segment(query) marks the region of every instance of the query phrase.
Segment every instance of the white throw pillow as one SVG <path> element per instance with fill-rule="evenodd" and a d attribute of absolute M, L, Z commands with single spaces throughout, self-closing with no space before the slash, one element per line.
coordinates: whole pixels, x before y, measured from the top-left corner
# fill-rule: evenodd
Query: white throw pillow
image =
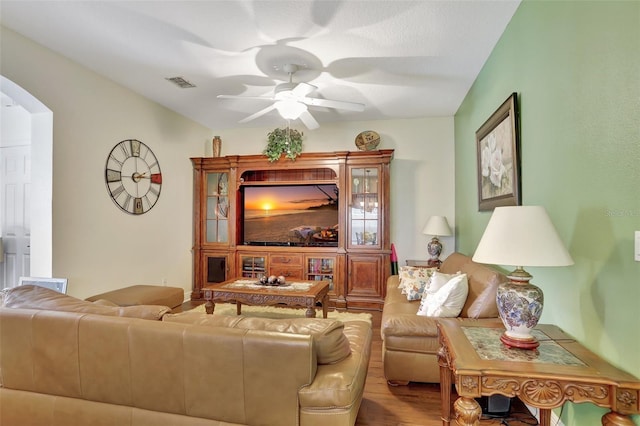
<path fill-rule="evenodd" d="M 457 317 L 460 313 L 466 300 L 468 293 L 468 280 L 466 274 L 457 274 L 452 277 L 443 285 L 438 289 L 433 292 L 424 292 L 417 314 L 422 316 L 439 317 Z M 436 278 L 434 273 L 431 282 Z"/>
<path fill-rule="evenodd" d="M 426 289 L 425 290 L 427 294 L 434 294 L 448 282 L 453 277 L 460 274 L 460 271 L 455 274 L 446 274 L 436 271 L 431 274 L 431 278 Z"/>

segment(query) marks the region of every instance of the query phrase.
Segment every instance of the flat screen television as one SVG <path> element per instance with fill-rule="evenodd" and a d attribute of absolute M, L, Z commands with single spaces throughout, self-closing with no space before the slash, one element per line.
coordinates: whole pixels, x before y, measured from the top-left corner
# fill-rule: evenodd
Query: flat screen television
<path fill-rule="evenodd" d="M 246 245 L 287 246 L 338 246 L 338 187 L 334 184 L 277 184 L 275 185 L 243 185 L 240 189 L 240 233 L 242 243 Z"/>

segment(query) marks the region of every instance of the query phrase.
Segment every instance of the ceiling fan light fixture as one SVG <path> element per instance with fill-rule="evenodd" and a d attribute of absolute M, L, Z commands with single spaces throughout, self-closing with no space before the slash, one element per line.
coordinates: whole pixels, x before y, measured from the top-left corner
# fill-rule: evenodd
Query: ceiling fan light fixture
<path fill-rule="evenodd" d="M 283 100 L 275 102 L 275 107 L 283 118 L 293 120 L 298 119 L 303 112 L 307 111 L 307 106 L 303 103 L 296 101 L 286 100 Z"/>

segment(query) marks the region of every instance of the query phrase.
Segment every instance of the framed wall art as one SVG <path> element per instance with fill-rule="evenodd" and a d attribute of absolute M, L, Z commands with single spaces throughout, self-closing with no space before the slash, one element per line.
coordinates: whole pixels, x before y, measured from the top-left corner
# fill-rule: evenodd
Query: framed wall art
<path fill-rule="evenodd" d="M 517 112 L 517 93 L 512 93 L 507 99 L 476 132 L 477 161 L 478 173 L 478 195 L 479 211 L 490 211 L 499 206 L 512 206 L 521 204 L 520 193 L 520 163 L 518 121 Z"/>

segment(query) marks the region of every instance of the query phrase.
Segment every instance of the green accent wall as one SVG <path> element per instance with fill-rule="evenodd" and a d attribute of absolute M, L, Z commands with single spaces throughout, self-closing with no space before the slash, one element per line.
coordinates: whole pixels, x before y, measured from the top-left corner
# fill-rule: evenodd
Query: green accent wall
<path fill-rule="evenodd" d="M 634 261 L 634 231 L 640 230 L 640 1 L 549 1 L 523 0 L 455 116 L 456 251 L 472 255 L 490 217 L 491 212 L 478 212 L 475 132 L 513 91 L 518 94 L 521 147 L 522 205 L 544 205 L 576 263 L 572 266 L 560 268 L 527 268 L 534 277 L 533 282 L 545 291 L 545 306 L 541 322 L 558 325 L 588 348 L 619 368 L 640 378 L 640 262 Z M 560 415 L 565 426 L 596 425 L 606 411 L 591 404 L 566 404 Z M 634 416 L 635 425 L 640 425 L 640 416 Z"/>

